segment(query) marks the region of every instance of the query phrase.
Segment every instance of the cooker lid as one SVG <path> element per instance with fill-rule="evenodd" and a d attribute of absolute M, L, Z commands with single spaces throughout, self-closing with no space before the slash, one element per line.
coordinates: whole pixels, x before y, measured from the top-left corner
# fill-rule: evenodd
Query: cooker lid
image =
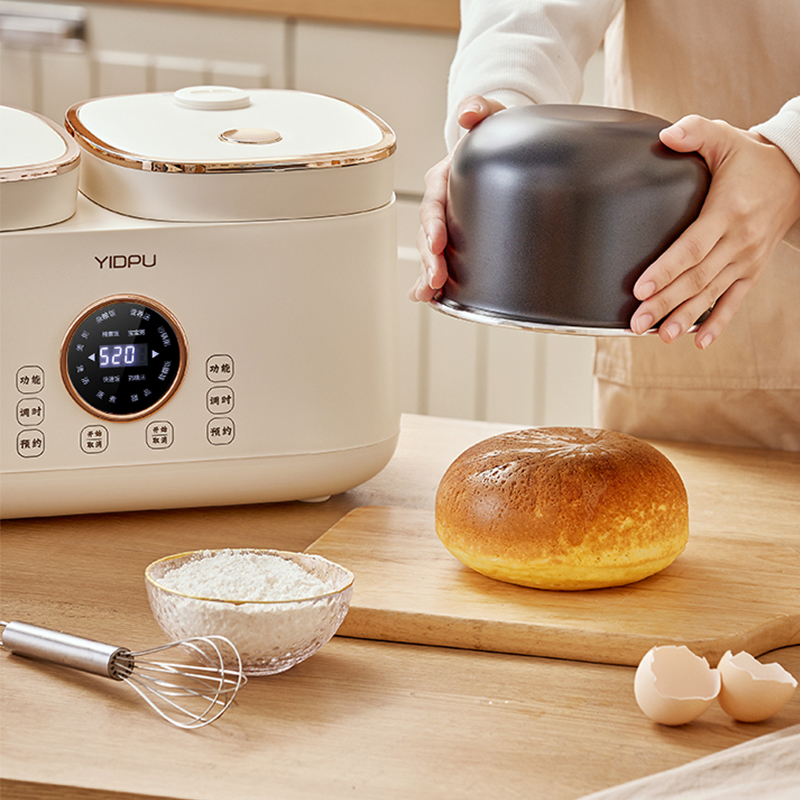
<path fill-rule="evenodd" d="M 122 167 L 164 173 L 178 172 L 194 174 L 313 169 L 338 167 L 383 160 L 395 151 L 395 138 L 391 129 L 380 118 L 359 106 L 326 96 L 287 90 L 241 90 L 234 87 L 196 86 L 172 92 L 99 98 L 76 104 L 67 111 L 67 128 L 88 153 Z"/>
<path fill-rule="evenodd" d="M 7 106 L 0 106 L 0 139 L 3 145 L 0 151 L 0 182 L 7 183 L 37 179 L 44 179 L 68 172 L 78 167 L 81 152 L 65 130 L 50 120 L 34 112 Z"/>
<path fill-rule="evenodd" d="M 0 106 L 0 211 L 0 230 L 13 230 L 46 226 L 62 221 L 73 214 L 76 206 L 80 151 L 76 144 L 63 128 L 45 117 L 30 111 L 6 106 Z"/>

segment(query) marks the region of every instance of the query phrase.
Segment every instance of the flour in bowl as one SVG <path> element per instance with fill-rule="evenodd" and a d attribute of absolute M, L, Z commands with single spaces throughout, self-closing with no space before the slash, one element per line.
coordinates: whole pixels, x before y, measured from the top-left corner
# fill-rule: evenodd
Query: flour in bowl
<path fill-rule="evenodd" d="M 191 596 L 240 602 L 279 601 L 300 600 L 336 591 L 336 587 L 331 583 L 311 574 L 294 562 L 276 555 L 227 549 L 216 551 L 205 551 L 202 558 L 190 561 L 165 573 L 157 582 L 165 588 Z"/>
<path fill-rule="evenodd" d="M 148 598 L 158 623 L 171 639 L 213 635 L 226 636 L 237 646 L 245 675 L 274 674 L 288 669 L 313 654 L 335 634 L 348 611 L 353 592 L 354 576 L 349 570 L 318 555 L 267 550 L 210 550 L 170 557 L 155 562 L 146 569 Z"/>

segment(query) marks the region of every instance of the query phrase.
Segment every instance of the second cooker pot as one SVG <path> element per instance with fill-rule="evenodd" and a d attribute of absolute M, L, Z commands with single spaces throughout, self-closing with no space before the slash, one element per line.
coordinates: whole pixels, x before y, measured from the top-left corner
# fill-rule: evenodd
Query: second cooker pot
<path fill-rule="evenodd" d="M 463 138 L 454 155 L 450 174 L 447 213 L 449 243 L 446 251 L 449 279 L 434 303 L 441 311 L 478 321 L 524 327 L 602 334 L 629 333 L 629 320 L 638 303 L 631 292 L 638 277 L 698 215 L 710 183 L 709 171 L 700 155 L 675 153 L 660 142 L 657 134 L 670 123 L 654 116 L 628 110 L 576 105 L 540 105 L 504 110 L 484 120 Z"/>

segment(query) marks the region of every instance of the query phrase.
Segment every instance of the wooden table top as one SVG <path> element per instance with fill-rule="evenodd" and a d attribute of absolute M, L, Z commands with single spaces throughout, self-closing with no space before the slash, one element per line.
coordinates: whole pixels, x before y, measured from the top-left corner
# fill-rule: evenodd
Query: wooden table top
<path fill-rule="evenodd" d="M 641 714 L 633 698 L 633 668 L 572 661 L 335 637 L 318 654 L 283 674 L 250 680 L 221 721 L 195 732 L 180 731 L 159 720 L 126 685 L 0 652 L 0 788 L 3 798 L 183 798 L 198 800 L 229 798 L 484 798 L 488 796 L 573 798 L 684 763 L 763 734 L 800 723 L 800 691 L 782 711 L 765 722 L 749 725 L 732 721 L 715 705 L 693 724 L 677 728 L 658 727 Z M 372 504 L 432 509 L 438 480 L 452 459 L 470 445 L 509 426 L 406 415 L 396 455 L 384 471 L 363 486 L 320 504 L 295 503 L 4 521 L 0 538 L 0 615 L 136 648 L 163 642 L 146 600 L 143 568 L 157 557 L 190 549 L 248 546 L 303 550 L 353 508 Z M 691 519 L 800 550 L 800 454 L 658 443 L 679 470 L 689 491 Z M 773 651 L 760 660 L 778 662 L 800 678 L 800 645 Z"/>

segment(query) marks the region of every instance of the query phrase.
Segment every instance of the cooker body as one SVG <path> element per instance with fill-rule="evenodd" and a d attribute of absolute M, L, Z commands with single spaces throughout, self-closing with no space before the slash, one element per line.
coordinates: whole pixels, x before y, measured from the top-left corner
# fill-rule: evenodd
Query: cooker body
<path fill-rule="evenodd" d="M 391 458 L 399 431 L 395 321 L 396 245 L 394 204 L 342 217 L 238 223 L 168 223 L 122 217 L 79 197 L 77 214 L 59 226 L 0 234 L 0 276 L 2 292 L 0 414 L 0 511 L 2 518 L 309 499 L 345 491 L 375 475 Z M 144 390 L 181 374 L 177 387 L 165 387 L 166 400 L 144 400 Z M 151 310 L 155 332 L 146 351 L 135 343 Z M 183 338 L 184 353 L 175 348 L 165 369 L 166 335 Z M 133 364 L 125 371 L 112 368 L 129 353 Z M 83 400 L 71 388 L 89 380 Z M 65 358 L 80 347 L 76 361 Z M 149 357 L 152 368 L 137 365 Z"/>

